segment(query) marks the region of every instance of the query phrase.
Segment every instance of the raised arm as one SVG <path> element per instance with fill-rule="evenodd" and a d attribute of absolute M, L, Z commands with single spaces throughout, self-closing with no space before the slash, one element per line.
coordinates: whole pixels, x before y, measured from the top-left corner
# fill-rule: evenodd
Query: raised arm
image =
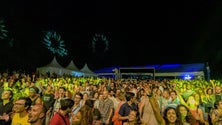
<path fill-rule="evenodd" d="M 162 116 L 160 112 L 160 110 L 158 104 L 158 103 L 155 98 L 151 96 L 152 97 L 149 97 L 150 104 L 151 104 L 155 117 L 159 125 L 165 125 L 165 121 Z"/>

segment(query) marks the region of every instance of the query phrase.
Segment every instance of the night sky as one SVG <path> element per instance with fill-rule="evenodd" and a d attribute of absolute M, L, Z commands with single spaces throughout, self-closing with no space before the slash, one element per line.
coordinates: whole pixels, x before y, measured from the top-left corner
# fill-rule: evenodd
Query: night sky
<path fill-rule="evenodd" d="M 0 0 L 0 18 L 5 20 L 6 27 L 8 31 L 8 36 L 5 40 L 0 39 L 0 52 L 1 60 L 0 65 L 2 69 L 9 67 L 18 68 L 34 69 L 37 67 L 43 66 L 49 63 L 55 55 L 58 61 L 62 66 L 66 66 L 72 59 L 80 70 L 86 62 L 92 70 L 110 66 L 128 66 L 156 64 L 170 64 L 174 63 L 178 64 L 195 63 L 204 63 L 208 62 L 210 66 L 212 76 L 221 76 L 222 62 L 222 50 L 221 45 L 222 35 L 222 1 L 214 2 L 211 0 L 197 0 L 193 1 L 189 0 L 171 1 L 149 1 L 143 2 L 139 1 L 101 0 L 67 0 L 63 1 L 59 0 Z M 64 57 L 59 56 L 50 52 L 43 44 L 44 32 L 49 30 L 53 30 L 59 33 L 64 41 L 69 54 Z M 96 52 L 92 52 L 92 38 L 95 33 L 102 33 L 107 37 L 109 42 L 108 51 L 102 51 L 103 45 L 97 46 Z M 9 41 L 13 39 L 13 46 L 8 45 Z"/>

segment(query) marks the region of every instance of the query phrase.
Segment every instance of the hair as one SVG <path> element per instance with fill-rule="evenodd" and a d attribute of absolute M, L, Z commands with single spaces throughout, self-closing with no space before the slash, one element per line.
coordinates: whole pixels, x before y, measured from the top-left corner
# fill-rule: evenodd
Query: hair
<path fill-rule="evenodd" d="M 98 93 L 97 91 L 93 93 L 92 97 L 93 99 L 95 95 L 98 94 L 99 97 L 99 91 Z M 97 98 L 98 98 L 98 97 L 97 96 Z"/>
<path fill-rule="evenodd" d="M 175 93 L 177 96 L 177 94 L 176 90 L 172 90 L 172 91 L 169 92 L 171 93 Z"/>
<path fill-rule="evenodd" d="M 162 91 L 165 92 L 163 91 L 167 92 L 169 94 L 170 94 L 170 90 L 167 88 Z"/>
<path fill-rule="evenodd" d="M 136 114 L 135 125 L 141 125 L 140 116 L 140 114 L 138 110 L 136 110 L 133 109 L 129 111 L 131 112 L 133 112 L 131 111 L 136 112 Z"/>
<path fill-rule="evenodd" d="M 186 122 L 190 123 L 194 123 L 195 120 L 193 116 L 192 115 L 192 114 L 188 108 L 184 105 L 183 104 L 179 104 L 176 109 L 176 113 L 179 119 L 181 120 L 182 118 L 180 111 L 180 107 L 184 107 L 187 111 L 187 115 L 185 117 Z"/>
<path fill-rule="evenodd" d="M 134 93 L 130 92 L 126 92 L 125 97 L 126 97 L 126 101 L 130 101 L 135 95 Z"/>
<path fill-rule="evenodd" d="M 72 108 L 73 104 L 74 106 L 74 101 L 72 99 L 66 98 L 68 99 L 64 99 L 60 100 L 61 108 L 59 109 L 64 110 L 66 110 L 68 108 Z"/>
<path fill-rule="evenodd" d="M 145 91 L 142 87 L 138 92 L 136 96 L 138 97 L 136 97 L 138 101 L 139 99 L 140 101 L 140 98 L 144 95 L 141 95 L 142 90 L 144 93 Z"/>
<path fill-rule="evenodd" d="M 216 100 L 214 104 L 214 108 L 217 109 L 218 109 L 219 102 L 222 102 L 222 100 Z"/>
<path fill-rule="evenodd" d="M 88 107 L 93 108 L 93 100 L 89 99 L 88 98 L 85 102 L 85 105 L 90 106 Z"/>
<path fill-rule="evenodd" d="M 124 92 L 120 92 L 118 96 L 117 97 L 122 101 L 126 100 L 125 99 L 125 93 Z"/>
<path fill-rule="evenodd" d="M 31 88 L 35 90 L 36 93 L 39 93 L 39 89 L 35 86 L 33 86 L 28 89 L 32 89 Z"/>
<path fill-rule="evenodd" d="M 78 92 L 74 95 L 76 96 L 77 95 L 81 97 L 82 100 L 83 98 L 83 94 L 79 92 Z"/>
<path fill-rule="evenodd" d="M 42 107 L 42 111 L 41 112 L 45 114 L 46 114 L 48 110 L 46 106 L 43 104 Z"/>
<path fill-rule="evenodd" d="M 211 88 L 207 88 L 206 90 L 206 94 L 208 94 L 208 91 L 211 90 L 213 95 L 213 89 Z"/>
<path fill-rule="evenodd" d="M 19 97 L 18 100 L 24 100 L 25 102 L 25 107 L 27 107 L 26 111 L 27 109 L 27 111 L 30 110 L 32 104 L 32 100 L 28 97 Z"/>
<path fill-rule="evenodd" d="M 60 89 L 64 89 L 62 90 L 66 91 L 66 88 L 61 86 L 61 87 L 58 88 Z"/>
<path fill-rule="evenodd" d="M 163 117 L 166 123 L 166 125 L 170 124 L 169 123 L 168 119 L 167 118 L 167 112 L 171 109 L 173 109 L 175 112 L 176 113 L 176 109 L 172 107 L 168 107 L 164 110 L 164 114 Z M 179 119 L 177 114 L 176 114 L 177 118 L 175 122 L 175 125 L 183 125 L 183 124 L 181 120 L 182 119 Z"/>
<path fill-rule="evenodd" d="M 8 89 L 4 90 L 5 91 L 9 91 L 11 96 L 10 99 L 11 101 L 13 98 L 14 94 L 12 90 Z"/>
<path fill-rule="evenodd" d="M 99 110 L 100 109 L 94 108 L 93 111 L 93 115 L 95 119 L 96 120 L 100 120 L 101 118 L 101 114 Z"/>
<path fill-rule="evenodd" d="M 90 125 L 93 121 L 93 104 L 91 107 L 91 101 L 90 100 L 86 100 L 86 104 L 80 109 L 80 112 L 82 116 L 82 119 L 80 125 Z"/>

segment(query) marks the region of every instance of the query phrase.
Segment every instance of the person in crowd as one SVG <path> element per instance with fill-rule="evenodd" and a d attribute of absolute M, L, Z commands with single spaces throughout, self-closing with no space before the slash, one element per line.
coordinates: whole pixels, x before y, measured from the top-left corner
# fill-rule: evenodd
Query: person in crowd
<path fill-rule="evenodd" d="M 53 89 L 51 85 L 47 85 L 46 88 L 45 92 L 44 90 L 43 93 L 42 100 L 44 105 L 45 105 L 47 109 L 48 109 L 52 108 L 55 101 L 55 97 Z"/>
<path fill-rule="evenodd" d="M 73 118 L 72 124 L 75 125 L 91 125 L 93 122 L 93 101 L 89 99 L 87 100 L 86 100 L 85 104 L 79 111 L 76 116 L 77 116 L 76 118 L 73 114 L 72 118 L 73 116 L 72 120 Z"/>
<path fill-rule="evenodd" d="M 179 119 L 182 121 L 183 125 L 194 125 L 195 121 L 195 120 L 190 111 L 185 105 L 181 104 L 179 104 L 176 109 L 176 113 Z"/>
<path fill-rule="evenodd" d="M 190 111 L 195 120 L 195 121 L 194 125 L 199 125 L 203 123 L 205 123 L 203 110 L 199 107 L 199 103 L 195 100 L 194 95 L 190 95 L 192 96 L 189 96 L 186 102 L 185 102 L 181 96 L 180 95 L 181 104 L 185 105 Z"/>
<path fill-rule="evenodd" d="M 14 113 L 15 112 L 12 117 L 12 121 L 11 125 L 15 125 L 19 124 L 24 125 L 30 125 L 30 123 L 28 123 L 28 112 L 30 109 L 32 102 L 32 100 L 28 97 L 20 97 L 19 99 L 15 101 L 13 109 Z"/>
<path fill-rule="evenodd" d="M 101 125 L 102 123 L 101 114 L 99 110 L 95 108 L 93 110 L 93 121 L 92 125 Z M 115 124 L 116 123 L 112 124 L 115 125 Z M 122 124 L 121 123 L 121 125 L 122 125 Z"/>
<path fill-rule="evenodd" d="M 99 97 L 99 92 L 93 92 L 93 94 L 91 100 L 93 100 L 95 102 Z"/>
<path fill-rule="evenodd" d="M 135 99 L 135 94 L 131 92 L 126 92 L 125 96 L 126 102 L 123 104 L 121 106 L 118 113 L 119 114 L 118 117 L 119 120 L 122 120 L 122 123 L 126 122 L 128 120 L 128 116 L 130 112 L 130 110 L 138 110 L 138 105 L 134 103 Z"/>
<path fill-rule="evenodd" d="M 77 112 L 79 112 L 79 111 L 83 106 L 84 105 L 83 101 L 83 97 L 82 93 L 79 92 L 75 94 L 74 99 L 74 106 L 72 108 L 71 116 L 74 116 L 72 117 L 70 117 L 70 121 L 71 125 L 73 120 L 71 119 L 74 117 L 76 118 L 74 119 L 78 119 L 75 117 L 79 117 L 80 116 L 76 116 Z"/>
<path fill-rule="evenodd" d="M 90 98 L 89 96 L 89 92 L 84 92 L 83 95 L 83 100 L 82 98 L 83 104 L 84 105 L 86 103 L 84 102 Z"/>
<path fill-rule="evenodd" d="M 111 121 L 113 116 L 114 110 L 114 104 L 112 100 L 110 99 L 109 99 L 108 95 L 109 97 L 109 93 L 106 89 L 104 92 L 103 90 L 103 100 L 99 103 L 99 107 L 98 108 L 101 114 L 102 118 L 103 125 L 109 125 L 113 122 Z"/>
<path fill-rule="evenodd" d="M 213 93 L 213 89 L 211 88 L 207 88 L 206 91 L 206 93 L 203 99 L 202 98 L 204 106 L 206 115 L 207 117 L 208 122 L 211 123 L 211 120 L 210 113 L 214 107 L 215 95 Z"/>
<path fill-rule="evenodd" d="M 154 125 L 158 125 L 158 123 L 155 117 L 153 109 L 150 103 L 149 97 L 148 97 L 146 93 L 148 92 L 145 92 L 143 96 L 142 95 L 141 100 L 138 106 L 139 106 L 139 108 L 140 118 L 143 124 L 146 125 L 152 125 L 150 124 Z M 157 98 L 154 97 L 157 102 L 158 102 Z M 159 107 L 159 103 L 157 106 Z M 156 106 L 155 108 L 157 108 Z"/>
<path fill-rule="evenodd" d="M 33 106 L 32 104 L 31 109 L 28 114 L 28 122 L 32 125 L 48 125 L 47 123 L 45 124 L 45 119 L 47 110 L 46 106 L 38 104 L 34 105 Z"/>
<path fill-rule="evenodd" d="M 66 98 L 65 95 L 65 91 L 66 91 L 65 87 L 59 87 L 58 91 L 58 95 L 55 95 L 55 101 L 53 107 L 53 115 L 55 112 L 59 112 L 57 111 L 59 110 L 61 106 L 60 102 L 61 100 Z"/>
<path fill-rule="evenodd" d="M 109 92 L 114 91 L 112 92 L 116 93 L 116 84 L 113 82 L 112 82 L 106 87 Z"/>
<path fill-rule="evenodd" d="M 125 94 L 126 93 L 122 92 L 120 94 L 119 93 L 117 97 L 116 97 L 118 101 L 118 103 L 117 107 L 114 111 L 114 114 L 112 118 L 113 125 L 122 125 L 122 120 L 119 120 L 118 118 L 118 114 L 119 110 L 123 103 L 124 105 L 125 101 Z"/>
<path fill-rule="evenodd" d="M 123 125 L 146 125 L 142 123 L 140 123 L 140 119 L 139 115 L 140 117 L 139 111 L 135 110 L 131 110 L 128 116 L 128 119 L 126 123 L 125 121 Z"/>
<path fill-rule="evenodd" d="M 160 102 L 160 106 L 161 114 L 163 115 L 165 109 L 170 102 L 171 98 L 170 97 L 170 93 L 169 89 L 164 89 L 163 92 L 162 97 Z"/>
<path fill-rule="evenodd" d="M 100 102 L 103 100 L 103 93 L 99 93 L 98 97 L 99 98 L 95 100 L 94 103 L 94 108 L 98 109 L 99 107 Z"/>
<path fill-rule="evenodd" d="M 47 108 L 46 123 L 47 124 L 48 124 L 52 115 L 53 115 L 53 111 L 51 110 L 53 110 L 53 106 L 55 102 L 55 98 L 53 90 L 51 85 L 48 84 L 46 87 L 46 89 L 47 90 L 43 91 L 42 102 L 43 100 L 43 105 Z"/>
<path fill-rule="evenodd" d="M 183 88 L 186 90 L 180 91 L 180 93 L 186 102 L 188 98 L 188 97 L 194 93 L 195 91 L 191 88 L 193 88 L 191 84 L 184 82 L 183 85 L 184 86 L 187 88 Z"/>
<path fill-rule="evenodd" d="M 217 85 L 216 85 L 214 90 L 214 94 L 215 98 L 214 103 L 218 101 L 222 100 L 222 93 L 221 86 Z"/>
<path fill-rule="evenodd" d="M 11 90 L 7 89 L 5 89 L 2 94 L 0 101 L 0 125 L 11 125 L 11 120 L 10 118 L 12 113 L 13 105 L 14 107 L 13 100 L 13 92 Z"/>
<path fill-rule="evenodd" d="M 74 101 L 71 99 L 64 99 L 60 100 L 60 102 L 61 106 L 59 110 L 60 111 L 57 111 L 51 119 L 49 123 L 49 125 L 70 125 L 69 113 L 71 113 L 72 108 L 74 104 Z"/>
<path fill-rule="evenodd" d="M 33 106 L 35 104 L 43 104 L 43 102 L 39 94 L 39 89 L 35 86 L 33 86 L 29 88 L 29 96 L 32 101 Z"/>
<path fill-rule="evenodd" d="M 177 105 L 181 104 L 180 103 L 180 99 L 176 91 L 177 90 L 174 90 L 170 91 L 170 97 L 171 97 L 169 102 L 168 103 L 167 108 L 168 106 L 175 107 L 176 109 Z"/>
<path fill-rule="evenodd" d="M 168 107 L 165 109 L 163 118 L 164 118 L 166 125 L 183 125 L 182 121 L 180 121 L 182 120 L 177 117 L 176 109 L 173 107 L 169 107 L 171 106 Z"/>
<path fill-rule="evenodd" d="M 214 108 L 210 116 L 211 117 L 211 121 L 213 125 L 222 125 L 222 100 L 217 100 L 214 104 Z"/>

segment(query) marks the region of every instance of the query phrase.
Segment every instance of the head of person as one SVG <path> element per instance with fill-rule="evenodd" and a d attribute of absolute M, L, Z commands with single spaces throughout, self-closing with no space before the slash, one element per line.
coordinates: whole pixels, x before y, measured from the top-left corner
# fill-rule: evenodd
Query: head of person
<path fill-rule="evenodd" d="M 72 99 L 66 98 L 68 99 L 64 99 L 60 100 L 61 108 L 60 109 L 67 112 L 68 113 L 70 113 L 72 108 L 74 104 L 74 101 Z"/>
<path fill-rule="evenodd" d="M 199 92 L 196 92 L 192 94 L 197 104 L 197 105 L 202 104 L 202 100 L 200 95 Z"/>
<path fill-rule="evenodd" d="M 94 94 L 93 92 L 93 97 L 94 99 L 98 99 L 99 95 L 98 91 L 97 93 L 96 91 Z"/>
<path fill-rule="evenodd" d="M 75 94 L 74 101 L 76 104 L 79 104 L 80 102 L 83 98 L 83 94 L 79 92 L 78 92 Z"/>
<path fill-rule="evenodd" d="M 187 103 L 189 107 L 192 106 L 198 106 L 198 103 L 195 99 L 193 95 L 192 95 L 188 97 L 187 102 Z"/>
<path fill-rule="evenodd" d="M 187 84 L 186 88 L 188 89 L 186 90 L 191 90 L 192 86 L 191 84 Z"/>
<path fill-rule="evenodd" d="M 126 100 L 125 97 L 125 93 L 124 92 L 120 92 L 118 96 L 116 97 L 121 101 L 125 101 Z"/>
<path fill-rule="evenodd" d="M 177 98 L 177 94 L 175 90 L 173 90 L 170 92 L 170 96 L 172 99 L 176 99 Z"/>
<path fill-rule="evenodd" d="M 88 93 L 86 92 L 84 93 L 83 94 L 83 100 L 86 100 L 90 98 Z"/>
<path fill-rule="evenodd" d="M 32 103 L 32 100 L 28 97 L 20 97 L 19 99 L 15 101 L 13 108 L 14 112 L 19 113 L 21 113 L 25 111 L 29 111 Z"/>
<path fill-rule="evenodd" d="M 169 89 L 164 89 L 163 92 L 162 96 L 165 98 L 168 98 L 170 95 L 170 93 Z"/>
<path fill-rule="evenodd" d="M 29 88 L 29 97 L 33 98 L 34 97 L 39 93 L 39 89 L 35 86 L 33 86 Z"/>
<path fill-rule="evenodd" d="M 32 105 L 31 108 L 31 109 L 28 114 L 28 122 L 32 124 L 33 123 L 38 123 L 36 122 L 41 123 L 43 124 L 44 122 L 44 118 L 45 120 L 47 110 L 45 106 L 40 104 L 34 104 L 36 105 Z"/>
<path fill-rule="evenodd" d="M 80 109 L 80 112 L 82 116 L 81 116 L 83 120 L 81 120 L 81 124 L 86 125 L 90 125 L 92 123 L 93 119 L 93 101 L 89 99 L 85 101 L 85 105 Z"/>
<path fill-rule="evenodd" d="M 212 88 L 208 88 L 206 91 L 206 94 L 211 95 L 213 94 L 213 89 Z"/>
<path fill-rule="evenodd" d="M 215 93 L 217 94 L 221 94 L 221 87 L 220 86 L 216 86 L 215 89 Z"/>
<path fill-rule="evenodd" d="M 126 92 L 125 97 L 127 102 L 128 101 L 133 101 L 133 100 L 135 96 L 136 95 L 132 92 Z"/>
<path fill-rule="evenodd" d="M 11 90 L 7 89 L 3 91 L 1 98 L 3 100 L 12 100 L 13 96 L 13 92 Z"/>
<path fill-rule="evenodd" d="M 184 120 L 189 123 L 193 123 L 194 121 L 194 119 L 190 111 L 185 105 L 179 104 L 176 108 L 176 113 L 178 117 L 181 121 L 185 121 Z"/>
<path fill-rule="evenodd" d="M 65 87 L 59 87 L 58 93 L 60 97 L 65 95 L 66 90 Z"/>
<path fill-rule="evenodd" d="M 140 116 L 139 118 L 140 114 L 139 116 L 139 111 L 135 110 L 131 110 L 128 116 L 129 116 L 128 122 L 129 120 L 129 122 L 138 123 L 140 122 Z"/>
<path fill-rule="evenodd" d="M 121 88 L 119 86 L 118 88 L 117 86 L 115 95 L 117 95 L 121 92 Z"/>
<path fill-rule="evenodd" d="M 222 100 L 216 100 L 214 104 L 214 108 L 217 109 L 222 109 Z"/>
<path fill-rule="evenodd" d="M 107 99 L 109 96 L 109 92 L 106 90 L 104 90 L 103 93 L 103 99 Z"/>
<path fill-rule="evenodd" d="M 177 116 L 176 109 L 172 107 L 167 107 L 164 111 L 164 116 L 163 116 L 166 123 L 166 125 L 171 124 L 175 124 L 178 125 L 176 124 L 181 122 L 180 121 Z"/>

